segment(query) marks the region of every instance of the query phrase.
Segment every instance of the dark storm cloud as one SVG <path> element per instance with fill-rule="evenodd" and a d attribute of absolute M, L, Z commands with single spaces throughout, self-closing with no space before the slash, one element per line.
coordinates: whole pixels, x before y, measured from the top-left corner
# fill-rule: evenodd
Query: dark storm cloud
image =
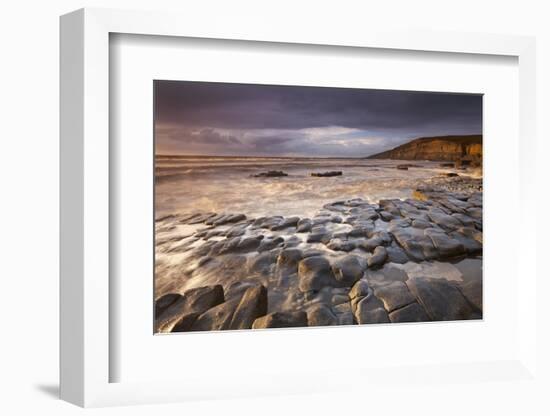
<path fill-rule="evenodd" d="M 352 151 L 373 152 L 391 147 L 414 137 L 430 135 L 461 134 L 480 134 L 482 129 L 482 98 L 478 95 L 454 94 L 377 90 L 214 83 L 170 81 L 155 81 L 155 90 L 157 139 L 162 147 L 178 150 L 177 141 L 182 141 L 179 151 L 185 153 L 188 147 L 201 140 L 204 145 L 211 144 L 232 148 L 231 152 L 252 153 L 261 151 L 275 153 L 300 153 L 300 145 L 309 152 L 328 144 L 321 142 L 315 143 L 301 130 L 336 126 L 365 133 L 340 135 L 340 144 L 345 142 L 347 149 L 334 141 L 330 151 L 337 155 Z M 371 143 L 355 139 L 376 136 L 387 141 Z M 173 129 L 171 134 L 161 134 L 159 129 Z"/>

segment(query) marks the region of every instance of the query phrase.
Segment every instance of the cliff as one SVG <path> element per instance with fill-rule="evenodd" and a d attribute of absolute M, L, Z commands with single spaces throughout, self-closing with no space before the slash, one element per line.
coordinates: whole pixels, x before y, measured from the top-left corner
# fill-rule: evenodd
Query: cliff
<path fill-rule="evenodd" d="M 469 160 L 477 163 L 481 163 L 482 157 L 482 135 L 469 135 L 465 136 L 450 136 L 428 137 L 420 138 L 416 139 L 390 150 L 366 157 L 368 159 L 384 159 L 417 160 L 452 161 Z"/>

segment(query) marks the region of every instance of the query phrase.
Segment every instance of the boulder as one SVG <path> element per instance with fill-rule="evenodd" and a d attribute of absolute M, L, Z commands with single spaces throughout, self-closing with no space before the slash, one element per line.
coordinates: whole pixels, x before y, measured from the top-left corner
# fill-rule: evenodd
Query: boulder
<path fill-rule="evenodd" d="M 462 226 L 462 223 L 456 218 L 451 215 L 448 215 L 444 213 L 440 213 L 432 209 L 428 213 L 430 220 L 438 225 L 442 228 L 447 231 L 453 231 Z"/>
<path fill-rule="evenodd" d="M 267 314 L 267 307 L 268 303 L 267 290 L 263 285 L 259 285 L 247 289 L 244 293 L 233 315 L 229 328 L 232 329 L 251 329 L 253 322 L 259 317 Z"/>
<path fill-rule="evenodd" d="M 372 256 L 367 259 L 367 264 L 369 268 L 373 268 L 380 267 L 386 262 L 388 256 L 386 248 L 382 246 L 377 246 L 379 247 L 376 247 L 372 255 Z"/>
<path fill-rule="evenodd" d="M 434 246 L 432 240 L 424 234 L 423 230 L 410 227 L 393 227 L 390 232 L 411 259 L 418 261 L 430 260 L 438 257 L 438 252 Z"/>
<path fill-rule="evenodd" d="M 189 314 L 182 315 L 176 322 L 173 327 L 171 332 L 183 332 L 190 331 L 193 324 L 200 315 L 199 313 L 187 313 Z"/>
<path fill-rule="evenodd" d="M 339 322 L 337 318 L 330 308 L 323 304 L 317 304 L 308 309 L 307 314 L 307 320 L 309 326 L 324 326 L 335 325 Z"/>
<path fill-rule="evenodd" d="M 270 275 L 272 272 L 275 264 L 276 264 L 279 253 L 278 249 L 277 250 L 269 251 L 260 253 L 260 254 L 248 259 L 249 264 L 248 268 L 251 273 L 258 273 L 264 275 Z"/>
<path fill-rule="evenodd" d="M 390 312 L 403 307 L 415 301 L 415 297 L 411 293 L 405 283 L 400 281 L 395 281 L 387 285 L 374 289 L 374 293 L 383 303 L 386 311 Z"/>
<path fill-rule="evenodd" d="M 284 269 L 287 271 L 292 270 L 292 272 L 296 272 L 297 268 L 298 262 L 302 259 L 303 255 L 302 251 L 300 249 L 292 248 L 283 249 L 280 253 L 277 259 L 277 265 L 279 269 Z"/>
<path fill-rule="evenodd" d="M 314 256 L 301 260 L 298 266 L 299 286 L 300 291 L 304 292 L 321 290 L 323 287 L 330 286 L 334 287 L 338 286 L 338 282 L 336 281 L 329 261 L 324 256 Z"/>
<path fill-rule="evenodd" d="M 320 242 L 327 243 L 331 240 L 332 237 L 330 232 L 328 232 L 326 228 L 322 226 L 316 226 L 312 227 L 311 232 L 308 236 L 306 241 L 309 243 L 316 243 Z"/>
<path fill-rule="evenodd" d="M 428 316 L 426 312 L 416 301 L 399 309 L 395 310 L 389 314 L 389 318 L 392 323 L 415 322 L 425 322 L 430 321 L 430 317 Z"/>
<path fill-rule="evenodd" d="M 350 299 L 348 295 L 342 294 L 334 294 L 331 299 L 331 300 L 332 305 L 337 305 L 350 302 Z"/>
<path fill-rule="evenodd" d="M 299 217 L 295 216 L 293 217 L 288 217 L 283 219 L 279 224 L 275 225 L 270 228 L 273 231 L 277 231 L 285 229 L 291 227 L 295 227 L 299 221 L 300 219 Z"/>
<path fill-rule="evenodd" d="M 261 252 L 268 251 L 281 246 L 284 244 L 284 239 L 281 237 L 269 237 L 262 239 L 257 249 L 258 252 Z"/>
<path fill-rule="evenodd" d="M 482 289 L 482 283 L 481 279 L 477 279 L 466 282 L 459 284 L 459 288 L 462 293 L 467 299 L 478 311 L 482 312 L 483 308 Z"/>
<path fill-rule="evenodd" d="M 351 325 L 355 324 L 355 321 L 354 316 L 352 312 L 345 312 L 347 313 L 342 313 L 337 316 L 337 325 Z"/>
<path fill-rule="evenodd" d="M 297 230 L 295 230 L 299 233 L 304 232 L 308 232 L 311 230 L 312 226 L 312 221 L 308 218 L 304 218 L 300 220 L 299 220 L 297 224 Z"/>
<path fill-rule="evenodd" d="M 386 222 L 388 222 L 394 219 L 394 216 L 390 213 L 386 211 L 380 211 L 379 213 L 380 219 L 381 219 Z"/>
<path fill-rule="evenodd" d="M 332 265 L 332 270 L 335 278 L 341 287 L 350 287 L 357 281 L 362 278 L 365 267 L 364 262 L 357 255 L 347 255 L 335 261 Z"/>
<path fill-rule="evenodd" d="M 428 236 L 431 239 L 434 246 L 438 252 L 440 258 L 446 258 L 459 256 L 465 254 L 465 249 L 462 243 L 458 240 L 451 237 L 445 233 L 441 230 L 433 228 L 428 228 L 424 230 L 424 234 Z"/>
<path fill-rule="evenodd" d="M 264 237 L 263 235 L 259 235 L 257 236 L 245 237 L 241 238 L 236 247 L 236 250 L 240 252 L 246 252 L 255 251 L 259 246 L 261 242 L 261 241 Z"/>
<path fill-rule="evenodd" d="M 343 240 L 335 238 L 332 238 L 326 245 L 327 248 L 334 251 L 338 251 L 349 252 L 355 249 L 356 247 L 356 243 L 352 240 Z"/>
<path fill-rule="evenodd" d="M 362 298 L 368 295 L 370 290 L 369 287 L 367 280 L 363 279 L 356 281 L 349 293 L 349 298 L 352 300 L 358 298 Z"/>
<path fill-rule="evenodd" d="M 432 225 L 430 222 L 420 219 L 416 219 L 412 221 L 412 227 L 420 229 L 424 229 L 432 227 Z"/>
<path fill-rule="evenodd" d="M 276 328 L 303 327 L 308 326 L 307 316 L 306 312 L 302 311 L 298 311 L 296 312 L 273 312 L 269 314 L 259 318 L 255 320 L 252 327 L 253 329 Z"/>
<path fill-rule="evenodd" d="M 464 296 L 455 285 L 445 279 L 439 278 L 440 279 L 416 277 L 418 278 L 409 279 L 406 283 L 412 293 L 423 307 L 431 319 L 435 321 L 448 320 L 459 320 L 468 319 L 472 313 L 472 309 Z"/>
<path fill-rule="evenodd" d="M 183 297 L 178 293 L 171 293 L 164 295 L 157 299 L 155 303 L 155 317 L 157 317 L 166 310 L 166 309 L 177 301 L 181 299 Z"/>
<path fill-rule="evenodd" d="M 182 297 L 167 308 L 157 317 L 155 323 L 156 327 L 159 332 L 170 332 L 175 324 L 185 315 L 191 313 L 197 313 L 201 314 L 210 308 L 223 302 L 224 298 L 223 289 L 221 285 L 208 286 L 191 289 L 185 293 Z"/>
<path fill-rule="evenodd" d="M 284 177 L 288 176 L 288 174 L 282 171 L 279 171 L 271 170 L 269 171 L 263 172 L 253 175 L 253 177 Z"/>
<path fill-rule="evenodd" d="M 326 171 L 328 172 L 312 173 L 311 172 L 311 176 L 316 177 L 325 177 L 342 176 L 342 171 Z"/>
<path fill-rule="evenodd" d="M 355 317 L 358 324 L 363 324 L 386 323 L 390 322 L 387 312 L 384 308 L 382 302 L 371 293 L 369 295 L 361 299 L 357 304 L 355 310 Z"/>
<path fill-rule="evenodd" d="M 192 325 L 190 331 L 203 331 L 224 330 L 229 329 L 232 321 L 233 315 L 240 302 L 240 297 L 235 297 L 210 309 L 200 315 Z"/>
<path fill-rule="evenodd" d="M 404 250 L 403 250 L 399 247 L 395 245 L 391 245 L 386 248 L 386 250 L 388 254 L 388 262 L 400 264 L 404 264 L 408 262 L 409 258 L 406 254 Z"/>
<path fill-rule="evenodd" d="M 360 244 L 360 247 L 369 252 L 370 252 L 374 251 L 376 247 L 384 245 L 384 241 L 380 236 L 376 235 L 366 240 Z"/>

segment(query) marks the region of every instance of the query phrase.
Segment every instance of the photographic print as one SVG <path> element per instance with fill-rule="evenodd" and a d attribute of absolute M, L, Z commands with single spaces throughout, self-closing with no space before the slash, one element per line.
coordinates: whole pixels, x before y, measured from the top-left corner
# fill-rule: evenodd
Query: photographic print
<path fill-rule="evenodd" d="M 154 81 L 155 217 L 154 333 L 162 333 L 375 324 L 482 319 L 482 218 L 482 95 L 474 94 L 298 86 L 263 85 L 159 80 Z"/>

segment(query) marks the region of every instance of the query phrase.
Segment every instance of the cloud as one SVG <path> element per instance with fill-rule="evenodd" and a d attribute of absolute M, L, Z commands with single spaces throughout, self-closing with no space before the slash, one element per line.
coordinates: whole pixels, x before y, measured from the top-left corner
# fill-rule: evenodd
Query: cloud
<path fill-rule="evenodd" d="M 183 153 L 214 152 L 224 154 L 323 155 L 366 155 L 392 147 L 415 137 L 450 134 L 480 134 L 482 129 L 482 99 L 481 95 L 331 88 L 169 81 L 155 81 L 155 129 L 158 148 L 171 152 Z"/>

